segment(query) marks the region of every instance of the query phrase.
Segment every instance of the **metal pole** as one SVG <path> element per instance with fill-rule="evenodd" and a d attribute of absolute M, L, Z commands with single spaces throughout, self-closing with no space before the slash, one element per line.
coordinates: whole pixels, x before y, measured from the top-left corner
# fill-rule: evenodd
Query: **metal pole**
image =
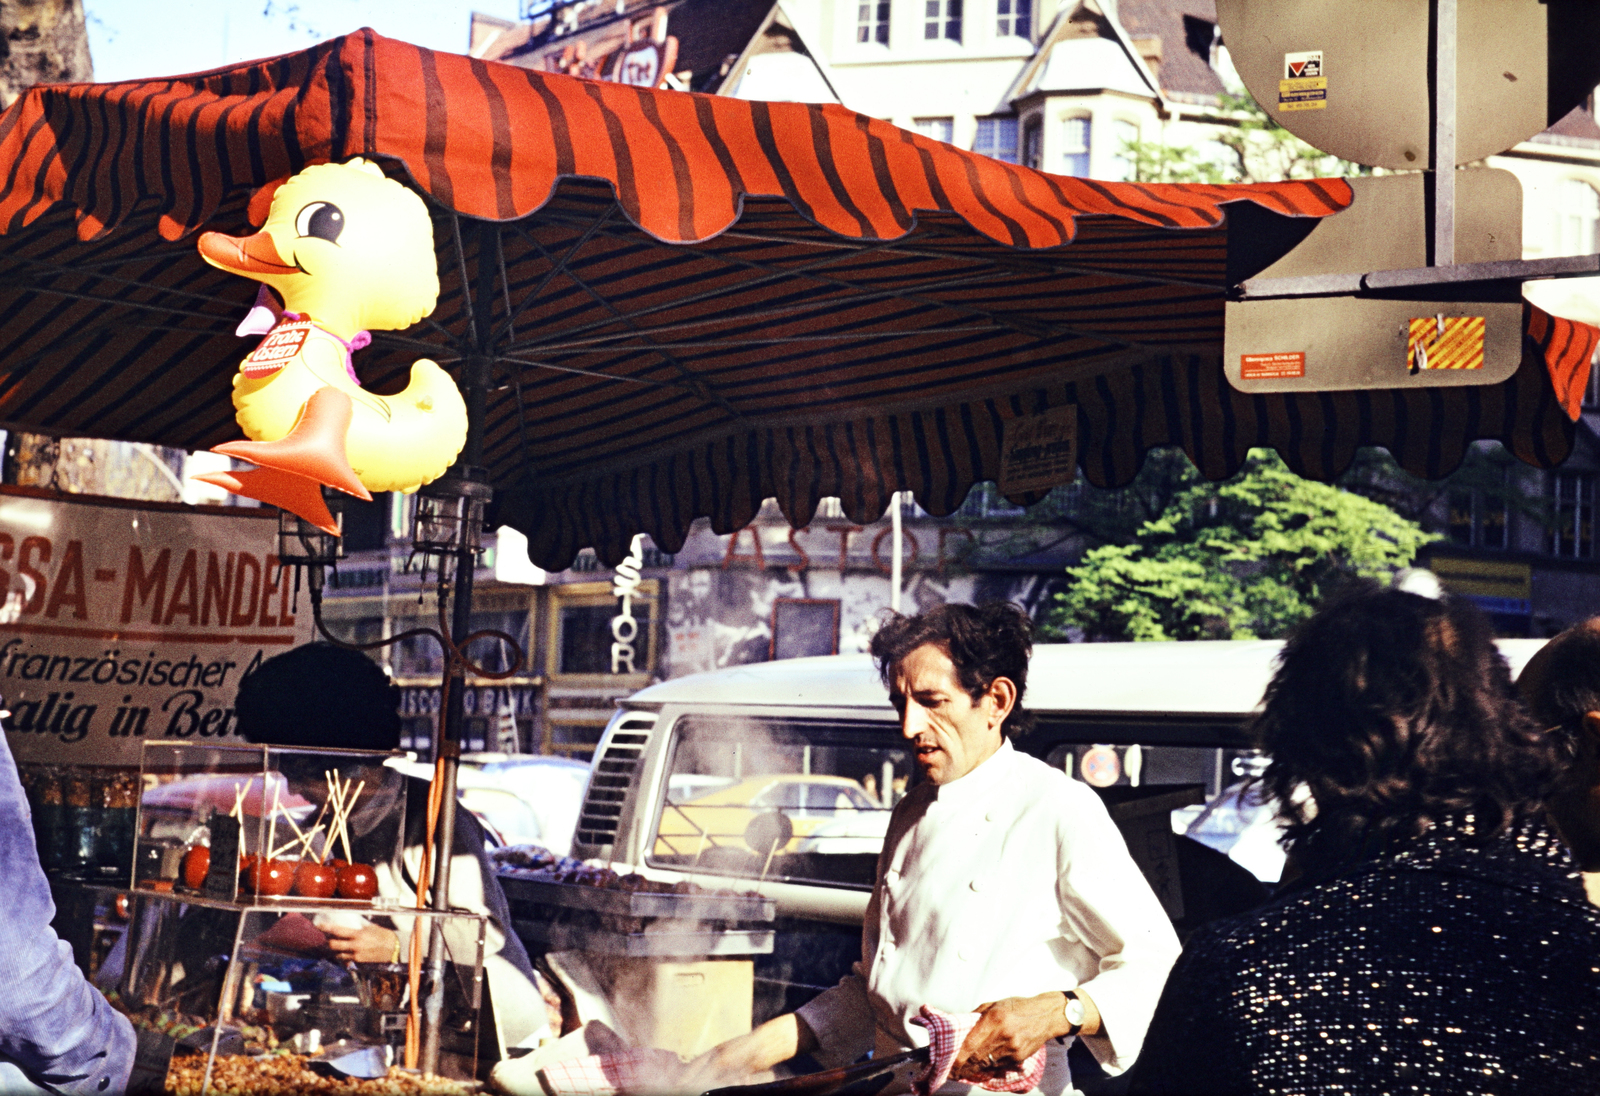
<path fill-rule="evenodd" d="M 1430 169 L 1425 176 L 1426 199 L 1429 212 L 1429 266 L 1446 266 L 1455 264 L 1455 233 L 1457 85 L 1457 46 L 1458 0 L 1431 0 L 1431 71 L 1430 90 L 1432 122 L 1430 149 Z"/>
<path fill-rule="evenodd" d="M 491 259 L 490 248 L 499 246 L 496 227 L 480 224 L 478 234 L 478 272 L 474 329 L 480 341 L 476 352 L 463 362 L 468 437 L 454 471 L 475 479 L 482 474 L 485 410 L 493 360 L 482 340 L 492 337 L 493 277 L 499 264 Z M 432 909 L 445 912 L 451 908 L 449 889 L 457 807 L 456 790 L 464 717 L 465 676 L 461 666 L 452 659 L 449 668 L 448 701 L 441 722 L 436 749 L 439 810 L 434 850 Z M 424 1014 L 421 1064 L 424 1074 L 436 1074 L 438 1066 L 447 957 L 442 918 L 431 918 L 428 960 L 428 990 L 423 1009 Z M 464 545 L 456 556 L 450 641 L 459 645 L 470 632 L 476 552 Z"/>
<path fill-rule="evenodd" d="M 891 578 L 890 607 L 892 612 L 899 613 L 901 609 L 903 538 L 901 493 L 897 491 L 891 495 L 891 511 L 893 556 L 891 566 Z"/>

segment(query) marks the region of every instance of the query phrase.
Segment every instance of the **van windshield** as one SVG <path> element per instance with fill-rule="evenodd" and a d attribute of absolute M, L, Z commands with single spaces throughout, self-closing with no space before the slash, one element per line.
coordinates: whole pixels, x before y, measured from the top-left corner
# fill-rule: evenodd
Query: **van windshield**
<path fill-rule="evenodd" d="M 870 889 L 892 807 L 918 779 L 910 749 L 892 725 L 728 720 L 684 720 L 675 729 L 663 802 L 648 863 L 700 876 L 730 876 Z"/>

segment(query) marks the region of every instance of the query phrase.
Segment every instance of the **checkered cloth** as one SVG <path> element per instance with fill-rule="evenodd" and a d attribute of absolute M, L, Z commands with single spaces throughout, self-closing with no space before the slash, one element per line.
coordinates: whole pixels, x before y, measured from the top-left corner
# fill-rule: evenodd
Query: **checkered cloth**
<path fill-rule="evenodd" d="M 548 1096 L 615 1096 L 619 1094 L 661 1092 L 664 1081 L 675 1076 L 684 1063 L 676 1053 L 657 1049 L 641 1049 L 580 1057 L 548 1065 L 538 1071 L 538 1080 Z"/>
<path fill-rule="evenodd" d="M 911 1022 L 927 1028 L 930 1033 L 930 1063 L 927 1071 L 912 1083 L 916 1096 L 929 1096 L 947 1083 L 957 1053 L 980 1017 L 979 1013 L 948 1014 L 924 1005 Z M 1021 1093 L 1033 1090 L 1042 1078 L 1046 1063 L 1045 1047 L 1041 1047 L 1024 1062 L 1022 1070 L 1004 1070 L 975 1083 L 988 1091 Z M 977 1063 L 968 1063 L 966 1073 L 973 1073 Z"/>

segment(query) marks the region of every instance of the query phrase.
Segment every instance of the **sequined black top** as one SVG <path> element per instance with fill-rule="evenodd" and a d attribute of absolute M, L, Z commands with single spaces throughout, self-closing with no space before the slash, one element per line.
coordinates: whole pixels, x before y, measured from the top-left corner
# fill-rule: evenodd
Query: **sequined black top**
<path fill-rule="evenodd" d="M 1600 911 L 1588 904 L 1571 859 L 1547 829 L 1533 822 L 1479 847 L 1469 817 L 1436 826 L 1395 853 L 1361 863 L 1331 879 L 1287 889 L 1268 906 L 1197 931 L 1170 974 L 1128 1090 L 1137 1096 L 1212 1096 L 1216 1094 L 1435 1094 L 1439 1096 L 1579 1095 L 1600 1093 Z"/>

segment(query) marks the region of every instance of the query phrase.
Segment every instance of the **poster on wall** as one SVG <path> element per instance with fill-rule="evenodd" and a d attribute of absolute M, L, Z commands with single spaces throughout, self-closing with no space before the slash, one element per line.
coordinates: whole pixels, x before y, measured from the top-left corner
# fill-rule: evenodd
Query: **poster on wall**
<path fill-rule="evenodd" d="M 292 599 L 293 573 L 277 562 L 275 510 L 190 506 L 55 494 L 28 488 L 0 487 L 0 695 L 12 715 L 6 722 L 9 745 L 17 762 L 136 767 L 145 739 L 188 739 L 198 742 L 236 741 L 233 701 L 241 677 L 261 661 L 312 638 L 310 610 L 295 614 Z"/>

